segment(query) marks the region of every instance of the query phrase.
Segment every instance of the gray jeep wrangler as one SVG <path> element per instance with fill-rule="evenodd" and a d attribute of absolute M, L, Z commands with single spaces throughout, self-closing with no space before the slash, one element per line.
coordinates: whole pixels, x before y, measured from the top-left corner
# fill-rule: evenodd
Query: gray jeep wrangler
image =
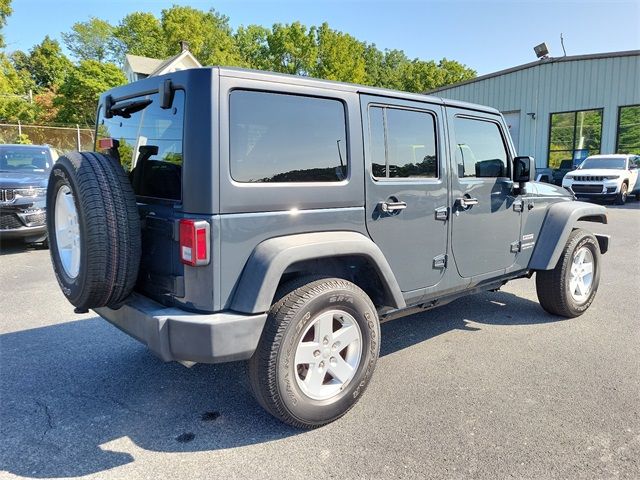
<path fill-rule="evenodd" d="M 540 305 L 554 316 L 577 317 L 590 306 L 598 289 L 601 256 L 608 248 L 608 236 L 590 234 L 586 222 L 607 223 L 605 207 L 575 201 L 568 191 L 554 185 L 534 182 L 535 166 L 531 157 L 517 157 L 502 116 L 491 108 L 426 96 L 305 78 L 229 68 L 201 68 L 149 78 L 108 91 L 100 97 L 95 152 L 73 153 L 59 159 L 50 173 L 47 203 L 51 258 L 61 289 L 79 313 L 91 309 L 149 347 L 160 359 L 188 364 L 248 360 L 250 385 L 259 403 L 270 413 L 293 426 L 313 428 L 342 417 L 365 391 L 375 367 L 380 345 L 380 321 L 441 305 L 465 295 L 497 289 L 511 279 L 535 276 Z"/>

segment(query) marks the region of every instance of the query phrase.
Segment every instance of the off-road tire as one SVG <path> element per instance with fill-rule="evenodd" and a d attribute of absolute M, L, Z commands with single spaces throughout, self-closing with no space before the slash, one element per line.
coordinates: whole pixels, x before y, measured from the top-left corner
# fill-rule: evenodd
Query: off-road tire
<path fill-rule="evenodd" d="M 582 229 L 575 229 L 571 233 L 556 266 L 553 270 L 540 271 L 536 272 L 536 289 L 539 302 L 544 309 L 551 314 L 571 318 L 579 316 L 585 312 L 592 303 L 598 289 L 600 274 L 600 250 L 596 237 Z M 585 245 L 590 250 L 593 257 L 593 276 L 590 293 L 584 302 L 577 303 L 570 293 L 569 282 L 574 254 Z"/>
<path fill-rule="evenodd" d="M 126 173 L 118 162 L 112 157 L 92 152 L 73 152 L 59 158 L 54 165 L 50 174 L 47 191 L 47 224 L 50 253 L 56 278 L 65 296 L 79 311 L 106 306 L 117 307 L 133 290 L 138 274 L 141 250 L 141 240 L 140 221 L 135 196 Z M 80 258 L 78 275 L 71 279 L 62 266 L 56 240 L 55 206 L 58 190 L 66 185 L 71 191 L 77 213 L 79 230 Z"/>
<path fill-rule="evenodd" d="M 624 205 L 626 202 L 628 198 L 628 186 L 627 184 L 623 182 L 621 186 L 620 192 L 618 194 L 615 199 L 615 203 L 618 205 Z"/>
<path fill-rule="evenodd" d="M 258 347 L 248 363 L 249 382 L 255 398 L 264 409 L 278 419 L 297 428 L 317 428 L 338 419 L 352 408 L 365 390 L 373 373 L 379 353 L 380 339 L 380 327 L 375 307 L 365 292 L 351 282 L 336 278 L 321 278 L 308 277 L 290 284 L 294 288 L 271 307 Z M 361 357 L 355 374 L 340 393 L 326 400 L 316 400 L 306 395 L 299 387 L 293 375 L 297 375 L 294 357 L 296 348 L 307 326 L 322 312 L 336 308 L 346 310 L 357 322 L 362 335 Z"/>

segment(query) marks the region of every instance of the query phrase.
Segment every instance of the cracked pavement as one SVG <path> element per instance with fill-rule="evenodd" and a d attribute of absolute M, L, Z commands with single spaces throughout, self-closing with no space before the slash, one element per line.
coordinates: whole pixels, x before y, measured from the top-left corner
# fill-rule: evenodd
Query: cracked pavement
<path fill-rule="evenodd" d="M 477 478 L 640 478 L 640 283 L 640 202 L 609 209 L 610 224 L 597 229 L 613 235 L 610 252 L 604 256 L 600 290 L 590 310 L 579 319 L 567 320 L 547 315 L 537 304 L 533 280 L 516 280 L 495 293 L 478 294 L 428 312 L 385 323 L 382 328 L 382 353 L 371 385 L 356 407 L 345 418 L 316 431 L 299 431 L 281 424 L 260 409 L 249 393 L 243 364 L 197 365 L 189 369 L 157 360 L 145 347 L 94 315 L 76 315 L 59 290 L 50 267 L 48 252 L 3 243 L 0 267 L 0 479 L 81 477 L 106 479 L 169 478 Z"/>

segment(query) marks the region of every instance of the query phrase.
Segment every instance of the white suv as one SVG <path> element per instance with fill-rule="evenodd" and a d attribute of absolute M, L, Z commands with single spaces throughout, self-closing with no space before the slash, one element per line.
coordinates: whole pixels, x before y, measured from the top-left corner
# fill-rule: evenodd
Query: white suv
<path fill-rule="evenodd" d="M 614 198 L 617 204 L 624 204 L 630 194 L 635 195 L 636 199 L 640 199 L 640 182 L 638 182 L 638 175 L 640 164 L 640 155 L 610 154 L 608 155 L 595 155 L 587 157 L 580 165 L 578 169 L 567 174 L 562 181 L 562 186 L 571 191 L 577 198 Z"/>

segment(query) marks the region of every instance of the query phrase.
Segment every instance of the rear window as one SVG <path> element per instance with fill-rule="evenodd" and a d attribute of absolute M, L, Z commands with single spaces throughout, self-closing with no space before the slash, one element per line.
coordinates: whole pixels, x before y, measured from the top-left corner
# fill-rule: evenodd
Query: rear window
<path fill-rule="evenodd" d="M 183 135 L 185 95 L 183 90 L 175 90 L 172 108 L 161 109 L 158 93 L 134 99 L 151 101 L 147 106 L 136 112 L 130 114 L 130 119 L 119 115 L 106 119 L 102 108 L 98 125 L 98 139 L 111 138 L 118 141 L 117 153 L 121 163 L 129 175 L 135 193 L 139 196 L 178 201 L 182 198 Z"/>
<path fill-rule="evenodd" d="M 234 90 L 230 96 L 230 166 L 232 178 L 238 182 L 252 183 L 269 182 L 337 182 L 346 179 L 347 173 L 345 105 L 339 100 L 295 95 L 251 91 Z"/>

